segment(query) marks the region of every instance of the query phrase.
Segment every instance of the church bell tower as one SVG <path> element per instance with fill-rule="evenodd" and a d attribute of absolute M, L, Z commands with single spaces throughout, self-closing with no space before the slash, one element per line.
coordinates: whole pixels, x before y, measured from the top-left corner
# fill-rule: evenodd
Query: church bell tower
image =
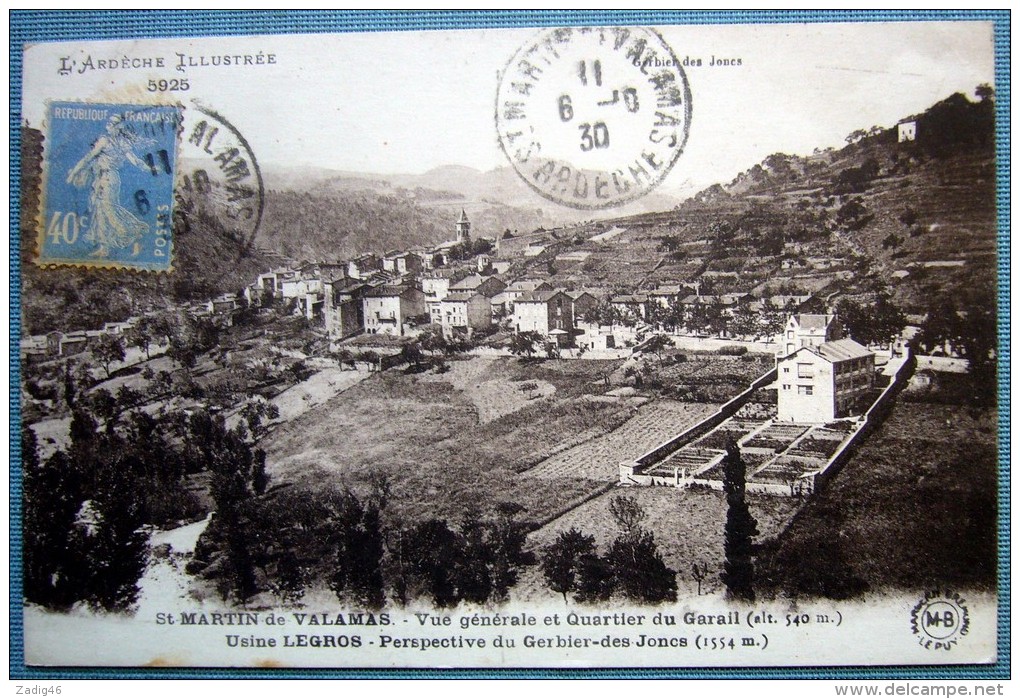
<path fill-rule="evenodd" d="M 461 213 L 456 223 L 457 235 L 457 243 L 462 244 L 468 244 L 470 241 L 470 223 L 467 217 L 464 209 L 462 209 Z"/>

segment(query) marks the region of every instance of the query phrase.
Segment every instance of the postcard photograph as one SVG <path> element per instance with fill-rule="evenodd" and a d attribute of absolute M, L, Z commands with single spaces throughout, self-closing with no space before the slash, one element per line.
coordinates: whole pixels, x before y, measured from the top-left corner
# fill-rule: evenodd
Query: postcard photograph
<path fill-rule="evenodd" d="M 996 152 L 997 81 L 993 21 L 939 21 L 605 25 L 36 42 L 24 46 L 16 137 L 20 139 L 19 316 L 14 529 L 20 533 L 20 609 L 25 667 L 562 669 L 981 665 L 997 662 L 1000 493 L 999 300 Z"/>

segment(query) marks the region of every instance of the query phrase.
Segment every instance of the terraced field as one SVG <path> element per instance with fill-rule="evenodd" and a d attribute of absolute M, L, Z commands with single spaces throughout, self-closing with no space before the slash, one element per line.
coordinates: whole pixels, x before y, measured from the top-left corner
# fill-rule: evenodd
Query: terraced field
<path fill-rule="evenodd" d="M 635 416 L 610 433 L 570 449 L 543 461 L 524 475 L 540 479 L 565 478 L 583 478 L 598 481 L 612 481 L 618 479 L 618 462 L 635 458 L 675 436 L 711 413 L 715 409 L 712 405 L 683 403 L 665 400 L 659 400 L 641 407 Z"/>

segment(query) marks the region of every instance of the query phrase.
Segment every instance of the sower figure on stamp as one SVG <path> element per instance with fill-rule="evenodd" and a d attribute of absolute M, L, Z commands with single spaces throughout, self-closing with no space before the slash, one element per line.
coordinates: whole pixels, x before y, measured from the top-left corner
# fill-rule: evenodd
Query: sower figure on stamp
<path fill-rule="evenodd" d="M 139 240 L 149 231 L 149 225 L 120 204 L 120 178 L 119 169 L 126 161 L 144 170 L 149 168 L 134 152 L 133 148 L 144 140 L 123 124 L 122 116 L 114 115 L 107 123 L 106 134 L 99 137 L 90 150 L 71 170 L 67 178 L 67 182 L 79 188 L 91 186 L 89 208 L 91 216 L 84 239 L 98 245 L 92 257 L 108 257 L 110 248 L 126 248 L 134 245 L 133 256 L 140 252 Z"/>

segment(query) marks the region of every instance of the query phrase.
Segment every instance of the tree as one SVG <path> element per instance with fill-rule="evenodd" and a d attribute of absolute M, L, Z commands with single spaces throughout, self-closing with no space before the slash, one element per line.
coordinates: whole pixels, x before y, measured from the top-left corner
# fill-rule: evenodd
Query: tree
<path fill-rule="evenodd" d="M 226 555 L 220 591 L 224 598 L 232 594 L 243 604 L 258 591 L 252 547 L 250 524 L 255 514 L 254 498 L 265 491 L 268 481 L 265 470 L 265 453 L 260 449 L 253 449 L 245 440 L 246 432 L 243 426 L 227 429 L 221 416 L 212 416 L 204 410 L 190 415 L 189 426 L 190 435 L 210 473 L 210 493 L 216 505 L 213 531 L 218 532 Z"/>
<path fill-rule="evenodd" d="M 401 351 L 401 359 L 406 363 L 416 367 L 420 367 L 423 357 L 422 347 L 420 343 L 416 342 L 410 342 L 402 346 Z"/>
<path fill-rule="evenodd" d="M 560 533 L 554 542 L 546 548 L 541 560 L 541 566 L 544 577 L 550 589 L 561 594 L 566 603 L 568 593 L 576 593 L 579 589 L 582 572 L 586 559 L 597 556 L 594 536 L 585 535 L 572 526 L 568 531 Z"/>
<path fill-rule="evenodd" d="M 499 502 L 496 506 L 496 512 L 488 527 L 487 535 L 491 551 L 491 565 L 492 597 L 498 600 L 505 600 L 511 587 L 517 582 L 520 568 L 528 561 L 524 551 L 527 535 L 527 525 L 516 518 L 525 509 L 515 502 Z"/>
<path fill-rule="evenodd" d="M 147 360 L 151 359 L 150 353 L 150 349 L 155 339 L 152 319 L 146 316 L 141 318 L 134 327 L 128 332 L 127 337 L 128 344 L 145 352 Z"/>
<path fill-rule="evenodd" d="M 724 548 L 725 556 L 724 571 L 721 576 L 729 598 L 753 603 L 755 597 L 753 586 L 754 572 L 753 559 L 753 537 L 758 534 L 757 522 L 750 512 L 745 500 L 746 478 L 746 467 L 735 441 L 727 445 L 727 453 L 723 460 L 724 476 L 724 489 L 728 505 L 724 534 Z"/>
<path fill-rule="evenodd" d="M 84 536 L 85 559 L 89 571 L 84 597 L 91 607 L 107 611 L 122 611 L 130 609 L 136 601 L 139 593 L 138 583 L 146 567 L 148 558 L 148 536 L 142 529 L 144 518 L 129 474 L 133 470 L 128 463 L 113 463 L 110 468 L 104 469 L 98 489 L 91 501 L 95 517 L 94 526 Z"/>
<path fill-rule="evenodd" d="M 897 308 L 886 294 L 880 294 L 874 304 L 870 306 L 863 305 L 850 299 L 843 299 L 837 305 L 836 314 L 848 335 L 858 342 L 866 345 L 892 342 L 899 336 L 905 324 L 905 318 L 901 310 Z"/>
<path fill-rule="evenodd" d="M 243 405 L 239 412 L 240 417 L 244 420 L 254 440 L 258 441 L 265 433 L 264 420 L 273 420 L 279 417 L 280 411 L 277 405 L 260 398 L 256 398 L 248 401 Z"/>
<path fill-rule="evenodd" d="M 461 549 L 456 533 L 452 531 L 444 520 L 433 519 L 418 524 L 403 532 L 402 541 L 401 574 L 411 595 L 416 593 L 428 595 L 437 607 L 450 607 L 459 601 L 455 578 L 455 572 Z"/>
<path fill-rule="evenodd" d="M 991 289 L 982 287 L 970 291 L 963 296 L 959 335 L 963 355 L 968 361 L 968 371 L 976 380 L 977 397 L 980 403 L 994 403 L 995 393 L 997 337 L 996 299 Z"/>
<path fill-rule="evenodd" d="M 534 355 L 537 346 L 541 344 L 542 340 L 542 336 L 535 331 L 525 331 L 516 333 L 511 337 L 510 346 L 510 352 L 516 356 L 526 355 L 529 359 Z"/>
<path fill-rule="evenodd" d="M 650 352 L 655 354 L 661 364 L 663 360 L 663 350 L 674 346 L 673 341 L 666 335 L 658 334 L 652 336 L 645 344 L 643 350 L 646 352 Z"/>
<path fill-rule="evenodd" d="M 379 507 L 371 501 L 364 505 L 349 489 L 330 497 L 328 506 L 334 552 L 332 568 L 328 582 L 329 586 L 341 601 L 347 600 L 356 605 L 371 609 L 377 609 L 383 606 L 385 599 L 383 584 L 382 563 L 384 548 Z"/>
<path fill-rule="evenodd" d="M 83 501 L 82 486 L 77 472 L 63 450 L 57 452 L 43 463 L 39 460 L 35 432 L 29 427 L 23 427 L 21 436 L 23 505 L 22 516 L 24 595 L 28 601 L 55 609 L 66 609 L 79 599 L 79 584 L 84 576 L 80 551 L 75 545 L 75 522 Z"/>
<path fill-rule="evenodd" d="M 657 548 L 652 532 L 638 528 L 631 533 L 622 535 L 615 540 L 608 554 L 607 559 L 612 567 L 617 590 L 630 600 L 645 603 L 657 603 L 677 600 L 676 572 L 667 566 Z"/>
<path fill-rule="evenodd" d="M 110 375 L 110 365 L 115 361 L 124 361 L 126 354 L 124 343 L 122 339 L 118 337 L 103 333 L 97 338 L 91 349 L 92 356 L 103 365 L 108 378 Z"/>
<path fill-rule="evenodd" d="M 180 319 L 175 311 L 167 311 L 151 316 L 147 316 L 147 323 L 154 340 L 162 340 L 164 344 L 169 345 L 173 339 L 179 332 L 181 324 Z"/>
<path fill-rule="evenodd" d="M 975 88 L 975 93 L 981 102 L 994 101 L 994 89 L 987 83 L 982 83 Z"/>
<path fill-rule="evenodd" d="M 630 535 L 637 531 L 646 517 L 646 513 L 635 497 L 629 496 L 617 495 L 610 502 L 609 510 L 620 531 L 625 535 Z"/>
<path fill-rule="evenodd" d="M 861 129 L 857 129 L 849 134 L 845 139 L 848 144 L 854 144 L 867 137 L 867 132 Z"/>
<path fill-rule="evenodd" d="M 170 340 L 168 349 L 166 354 L 183 368 L 193 368 L 197 363 L 199 352 L 196 346 L 190 342 L 188 338 L 178 335 L 174 335 Z"/>
<path fill-rule="evenodd" d="M 487 528 L 477 508 L 471 506 L 463 518 L 459 531 L 459 548 L 456 558 L 455 575 L 456 595 L 458 599 L 477 604 L 485 603 L 493 593 L 492 567 L 494 560 L 494 548 L 488 536 Z"/>

